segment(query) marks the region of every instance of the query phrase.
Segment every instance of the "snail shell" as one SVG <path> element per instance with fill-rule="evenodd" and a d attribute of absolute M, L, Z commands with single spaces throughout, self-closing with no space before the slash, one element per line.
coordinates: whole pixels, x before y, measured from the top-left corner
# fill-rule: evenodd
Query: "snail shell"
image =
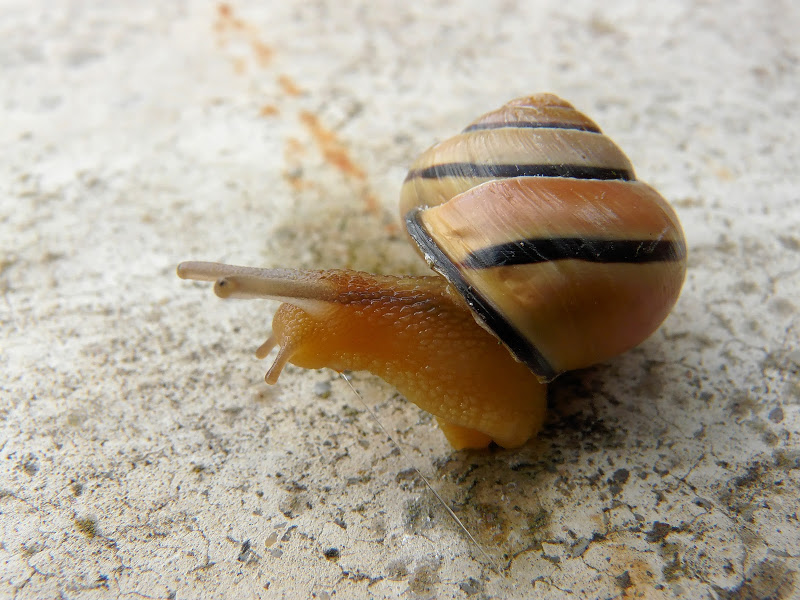
<path fill-rule="evenodd" d="M 220 297 L 269 298 L 284 302 L 274 316 L 272 336 L 255 353 L 262 359 L 277 345 L 279 352 L 265 379 L 273 384 L 287 361 L 305 368 L 367 369 L 394 385 L 410 400 L 434 415 L 454 448 L 484 447 L 493 441 L 507 448 L 521 445 L 541 428 L 546 404 L 544 383 L 564 371 L 603 361 L 643 341 L 662 323 L 678 297 L 686 269 L 685 239 L 675 213 L 657 191 L 636 180 L 627 157 L 594 123 L 557 96 L 543 94 L 514 100 L 476 120 L 460 134 L 428 149 L 412 166 L 401 191 L 400 210 L 409 234 L 429 264 L 445 278 L 380 276 L 350 271 L 305 271 L 251 268 L 200 262 L 181 263 L 179 277 L 216 282 L 214 290 Z"/>
<path fill-rule="evenodd" d="M 513 101 L 473 122 L 460 134 L 427 150 L 412 166 L 402 189 L 400 207 L 408 230 L 433 268 L 445 276 L 461 293 L 483 323 L 523 362 L 542 378 L 549 381 L 559 373 L 603 361 L 640 343 L 662 323 L 677 299 L 685 274 L 685 241 L 677 217 L 665 200 L 648 185 L 637 181 L 626 155 L 590 120 L 557 96 L 543 94 Z"/>

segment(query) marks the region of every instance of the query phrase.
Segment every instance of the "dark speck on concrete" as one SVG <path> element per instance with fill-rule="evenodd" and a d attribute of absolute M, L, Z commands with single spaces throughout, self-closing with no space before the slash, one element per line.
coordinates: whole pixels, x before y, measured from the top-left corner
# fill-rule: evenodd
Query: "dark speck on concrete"
<path fill-rule="evenodd" d="M 661 542 L 672 531 L 672 527 L 666 523 L 655 521 L 653 525 L 652 529 L 646 533 L 646 541 L 651 542 Z"/>
<path fill-rule="evenodd" d="M 784 413 L 781 407 L 777 407 L 771 411 L 768 416 L 770 420 L 774 423 L 780 423 L 784 417 Z"/>
<path fill-rule="evenodd" d="M 460 589 L 468 596 L 474 595 L 481 591 L 483 586 L 479 581 L 473 578 L 469 578 L 468 580 L 459 584 Z"/>
<path fill-rule="evenodd" d="M 628 571 L 624 571 L 623 573 L 615 577 L 618 586 L 622 589 L 626 589 L 631 587 L 632 583 L 630 575 Z"/>

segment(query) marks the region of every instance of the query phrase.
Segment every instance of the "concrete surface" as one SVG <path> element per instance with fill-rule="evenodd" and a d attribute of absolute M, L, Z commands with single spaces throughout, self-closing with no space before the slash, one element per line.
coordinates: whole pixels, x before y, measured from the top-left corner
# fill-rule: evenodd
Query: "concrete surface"
<path fill-rule="evenodd" d="M 65 598 L 798 598 L 800 447 L 800 213 L 797 4 L 775 1 L 632 3 L 478 1 L 417 3 L 401 9 L 388 2 L 132 2 L 5 0 L 0 1 L 0 353 L 3 375 L 0 385 L 0 598 Z M 354 374 L 354 385 L 403 449 L 397 451 L 337 374 L 288 368 L 275 388 L 262 383 L 265 366 L 251 354 L 267 335 L 273 303 L 219 302 L 207 286 L 180 281 L 173 272 L 180 259 L 205 259 L 264 266 L 345 267 L 400 273 L 425 271 L 395 224 L 395 204 L 406 167 L 419 151 L 512 97 L 534 91 L 556 91 L 593 117 L 628 153 L 639 174 L 674 203 L 688 235 L 691 257 L 687 284 L 674 312 L 652 340 L 606 365 L 565 376 L 553 385 L 547 429 L 522 450 L 454 453 L 429 418 L 369 374 Z M 490 557 L 483 556 L 414 475 L 412 464 L 424 472 Z"/>

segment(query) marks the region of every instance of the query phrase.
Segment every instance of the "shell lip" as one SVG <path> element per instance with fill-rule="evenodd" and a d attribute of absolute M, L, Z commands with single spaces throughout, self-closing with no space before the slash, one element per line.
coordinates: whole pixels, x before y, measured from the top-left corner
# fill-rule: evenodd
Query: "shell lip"
<path fill-rule="evenodd" d="M 466 301 L 472 311 L 495 336 L 506 346 L 516 359 L 525 364 L 540 378 L 547 381 L 552 379 L 558 374 L 534 344 L 506 319 L 500 311 L 482 294 L 466 281 L 459 269 L 437 244 L 421 220 L 422 207 L 417 207 L 408 212 L 405 217 L 405 222 L 408 233 L 420 248 L 429 264 L 455 287 Z"/>

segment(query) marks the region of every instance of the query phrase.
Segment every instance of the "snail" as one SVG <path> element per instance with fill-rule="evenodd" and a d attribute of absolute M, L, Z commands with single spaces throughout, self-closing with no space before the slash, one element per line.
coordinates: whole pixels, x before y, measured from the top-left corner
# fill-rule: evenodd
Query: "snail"
<path fill-rule="evenodd" d="M 686 243 L 673 208 L 651 187 L 636 180 L 628 157 L 587 117 L 555 95 L 542 94 L 516 99 L 474 121 L 459 134 L 428 149 L 412 165 L 401 189 L 400 212 L 408 233 L 437 276 L 384 276 L 346 270 L 315 271 L 240 267 L 208 262 L 184 262 L 177 267 L 180 278 L 215 282 L 214 291 L 221 298 L 266 298 L 280 301 L 270 336 L 255 354 L 262 359 L 277 345 L 278 353 L 264 379 L 273 385 L 287 361 L 301 367 L 369 371 L 396 387 L 406 398 L 434 415 L 448 441 L 456 449 L 486 447 L 492 442 L 507 448 L 520 446 L 539 431 L 544 421 L 547 383 L 560 373 L 606 360 L 642 342 L 660 326 L 677 300 L 686 272 Z"/>

